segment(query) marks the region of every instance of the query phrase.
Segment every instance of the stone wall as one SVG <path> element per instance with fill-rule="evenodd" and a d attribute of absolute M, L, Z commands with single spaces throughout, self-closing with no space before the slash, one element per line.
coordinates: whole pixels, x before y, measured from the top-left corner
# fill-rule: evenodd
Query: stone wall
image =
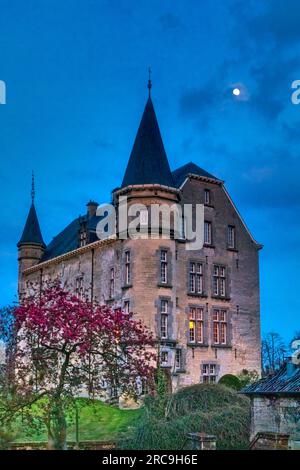
<path fill-rule="evenodd" d="M 273 396 L 268 397 L 264 396 L 260 397 L 255 397 L 251 399 L 251 440 L 260 432 L 269 433 L 286 434 L 292 436 L 300 436 L 300 398 Z"/>

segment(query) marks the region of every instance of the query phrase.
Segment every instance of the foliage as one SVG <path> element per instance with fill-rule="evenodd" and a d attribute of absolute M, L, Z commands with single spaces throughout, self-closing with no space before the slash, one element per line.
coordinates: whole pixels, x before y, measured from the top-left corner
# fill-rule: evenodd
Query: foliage
<path fill-rule="evenodd" d="M 241 373 L 238 376 L 239 380 L 241 384 L 241 388 L 243 388 L 252 383 L 258 381 L 260 377 L 257 371 L 256 370 L 252 370 L 248 371 L 247 369 L 243 369 Z"/>
<path fill-rule="evenodd" d="M 103 395 L 103 383 L 119 395 L 125 392 L 128 395 L 137 396 L 137 384 L 140 380 L 151 382 L 154 370 L 151 364 L 154 358 L 147 346 L 153 346 L 152 336 L 141 323 L 134 318 L 132 313 L 126 313 L 119 309 L 114 310 L 78 297 L 61 288 L 59 282 L 55 281 L 44 285 L 41 293 L 40 286 L 32 285 L 28 296 L 22 299 L 22 304 L 15 309 L 16 343 L 14 358 L 16 366 L 14 374 L 14 393 L 9 392 L 10 400 L 9 412 L 22 412 L 26 419 L 31 419 L 31 410 L 43 397 L 48 399 L 40 411 L 42 420 L 48 429 L 49 440 L 56 449 L 66 449 L 67 411 L 74 403 L 74 398 L 85 389 L 94 397 Z M 34 420 L 37 424 L 39 419 L 35 416 Z"/>
<path fill-rule="evenodd" d="M 273 373 L 281 367 L 284 363 L 287 350 L 284 342 L 282 338 L 278 333 L 274 332 L 270 332 L 263 338 L 262 343 L 262 366 L 263 374 Z"/>
<path fill-rule="evenodd" d="M 243 387 L 242 386 L 240 379 L 236 376 L 232 374 L 227 374 L 223 376 L 222 376 L 220 380 L 219 379 L 219 384 L 226 386 L 235 390 L 239 390 Z"/>
<path fill-rule="evenodd" d="M 157 415 L 156 410 L 157 397 L 148 397 L 145 403 L 145 411 L 138 425 L 127 438 L 120 442 L 120 447 L 126 449 L 181 450 L 186 446 L 187 434 L 191 432 L 203 432 L 217 436 L 217 449 L 234 449 L 247 448 L 249 443 L 250 413 L 250 404 L 247 398 L 239 395 L 234 391 L 221 385 L 201 384 L 181 389 L 170 397 L 166 397 L 166 403 L 170 409 L 166 416 Z"/>

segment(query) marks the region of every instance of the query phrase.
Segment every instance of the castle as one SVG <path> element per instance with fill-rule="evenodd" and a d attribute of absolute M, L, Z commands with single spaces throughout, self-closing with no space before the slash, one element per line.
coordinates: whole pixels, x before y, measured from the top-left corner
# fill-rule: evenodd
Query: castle
<path fill-rule="evenodd" d="M 33 199 L 24 230 L 18 245 L 19 279 L 18 287 L 21 298 L 32 281 L 42 284 L 43 280 L 60 277 L 65 284 L 79 295 L 88 290 L 90 297 L 111 306 L 120 306 L 135 313 L 155 335 L 160 353 L 160 363 L 168 375 L 173 389 L 201 382 L 216 382 L 225 374 L 239 374 L 243 369 L 260 371 L 260 336 L 259 251 L 262 246 L 255 241 L 226 190 L 223 181 L 204 170 L 194 163 L 189 163 L 171 172 L 154 110 L 149 88 L 149 95 L 121 186 L 112 192 L 112 201 L 117 211 L 120 196 L 127 196 L 128 206 L 141 202 L 148 207 L 152 204 L 204 204 L 204 244 L 201 249 L 190 251 L 186 249 L 185 236 L 158 237 L 154 239 L 140 237 L 123 239 L 117 236 L 99 240 L 95 231 L 99 220 L 96 202 L 90 201 L 87 205 L 86 215 L 75 219 L 46 246 L 43 240 Z"/>

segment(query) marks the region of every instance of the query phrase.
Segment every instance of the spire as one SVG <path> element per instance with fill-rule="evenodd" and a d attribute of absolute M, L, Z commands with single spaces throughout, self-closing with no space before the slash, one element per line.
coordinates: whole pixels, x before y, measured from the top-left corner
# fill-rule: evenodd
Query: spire
<path fill-rule="evenodd" d="M 152 83 L 151 77 L 152 71 L 150 66 L 148 69 L 149 78 L 148 81 L 148 85 L 147 85 L 149 92 L 149 98 L 151 97 L 151 93 Z"/>
<path fill-rule="evenodd" d="M 34 173 L 32 170 L 32 179 L 31 194 L 32 204 L 34 204 L 35 192 L 35 186 Z"/>
<path fill-rule="evenodd" d="M 34 203 L 35 193 L 35 188 L 34 175 L 32 172 L 32 176 L 31 195 L 32 203 L 28 214 L 24 229 L 20 240 L 17 246 L 28 245 L 39 245 L 44 248 L 45 246 L 42 236 L 37 215 Z"/>
<path fill-rule="evenodd" d="M 148 184 L 159 184 L 174 187 L 174 184 L 167 157 L 164 147 L 150 94 L 152 83 L 149 74 L 148 90 L 149 88 L 149 95 L 133 147 L 122 183 L 122 188 L 129 185 Z"/>

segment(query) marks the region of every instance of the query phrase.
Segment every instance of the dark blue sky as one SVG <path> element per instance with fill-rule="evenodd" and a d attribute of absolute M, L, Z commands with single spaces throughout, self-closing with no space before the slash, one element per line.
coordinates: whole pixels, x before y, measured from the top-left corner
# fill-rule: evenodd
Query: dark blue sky
<path fill-rule="evenodd" d="M 31 169 L 35 170 L 37 191 L 36 205 L 44 237 L 47 242 L 76 216 L 85 212 L 85 205 L 90 198 L 101 202 L 110 201 L 110 191 L 121 182 L 147 95 L 147 70 L 149 63 L 153 70 L 153 99 L 172 170 L 190 160 L 226 181 L 226 186 L 256 239 L 265 245 L 261 255 L 261 281 L 262 331 L 277 330 L 288 339 L 299 326 L 300 299 L 298 295 L 300 266 L 299 229 L 299 209 L 300 201 L 299 168 L 300 106 L 291 105 L 291 82 L 300 78 L 300 5 L 298 0 L 241 1 L 237 0 L 59 0 L 0 0 L 0 79 L 7 83 L 7 104 L 0 106 L 1 203 L 0 262 L 0 305 L 13 301 L 17 283 L 17 243 L 29 208 Z M 236 84 L 243 90 L 239 99 L 233 98 L 231 91 Z"/>

